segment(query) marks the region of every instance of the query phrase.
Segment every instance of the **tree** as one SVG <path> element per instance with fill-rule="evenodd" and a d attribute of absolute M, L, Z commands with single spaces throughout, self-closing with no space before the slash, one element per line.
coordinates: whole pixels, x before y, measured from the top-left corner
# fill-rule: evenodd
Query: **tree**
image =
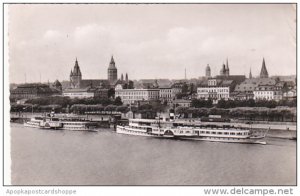
<path fill-rule="evenodd" d="M 189 88 L 187 84 L 188 83 L 183 83 L 182 89 L 182 93 L 185 94 L 189 93 Z"/>
<path fill-rule="evenodd" d="M 178 106 L 177 108 L 176 106 L 175 113 L 178 114 L 186 116 L 187 114 L 187 112 L 188 108 L 186 107 Z"/>
<path fill-rule="evenodd" d="M 117 96 L 114 102 L 114 105 L 121 106 L 119 105 L 123 105 L 123 103 L 121 99 L 122 98 L 118 96 L 118 98 Z"/>
<path fill-rule="evenodd" d="M 105 111 L 115 111 L 117 106 L 113 105 L 108 105 L 105 107 Z"/>
<path fill-rule="evenodd" d="M 108 97 L 110 98 L 115 96 L 115 89 L 114 88 L 110 88 L 108 91 Z"/>
<path fill-rule="evenodd" d="M 126 106 L 117 106 L 116 109 L 116 111 L 121 112 L 123 113 L 128 111 L 128 107 Z"/>

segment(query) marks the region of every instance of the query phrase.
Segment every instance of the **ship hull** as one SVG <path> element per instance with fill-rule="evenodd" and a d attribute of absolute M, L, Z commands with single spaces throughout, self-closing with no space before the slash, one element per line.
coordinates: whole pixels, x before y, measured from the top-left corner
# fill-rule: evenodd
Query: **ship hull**
<path fill-rule="evenodd" d="M 246 137 L 241 138 L 233 137 L 224 137 L 204 136 L 183 136 L 173 135 L 155 134 L 136 130 L 134 131 L 128 127 L 121 126 L 117 126 L 116 131 L 117 133 L 121 134 L 137 136 L 153 137 L 160 138 L 185 140 L 202 141 L 216 142 L 233 143 L 252 144 L 266 144 L 266 142 L 262 140 L 265 138 L 263 136 L 259 137 L 250 137 L 244 138 Z"/>

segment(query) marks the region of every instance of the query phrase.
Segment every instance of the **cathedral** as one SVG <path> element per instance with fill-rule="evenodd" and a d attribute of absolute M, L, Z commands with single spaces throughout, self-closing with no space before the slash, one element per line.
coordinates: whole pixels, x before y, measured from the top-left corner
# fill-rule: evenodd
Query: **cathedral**
<path fill-rule="evenodd" d="M 230 71 L 229 69 L 228 60 L 227 58 L 226 65 L 223 63 L 223 65 L 220 71 L 220 76 L 229 76 L 230 74 L 229 70 Z"/>
<path fill-rule="evenodd" d="M 74 68 L 71 70 L 70 75 L 70 84 L 69 88 L 72 89 L 80 89 L 90 87 L 100 87 L 108 89 L 110 88 L 114 88 L 116 84 L 123 83 L 128 83 L 129 81 L 127 72 L 124 80 L 123 74 L 122 74 L 120 79 L 118 79 L 117 68 L 115 64 L 115 61 L 113 56 L 112 55 L 107 71 L 107 80 L 103 79 L 82 79 L 82 75 L 79 64 L 77 59 L 76 57 Z"/>

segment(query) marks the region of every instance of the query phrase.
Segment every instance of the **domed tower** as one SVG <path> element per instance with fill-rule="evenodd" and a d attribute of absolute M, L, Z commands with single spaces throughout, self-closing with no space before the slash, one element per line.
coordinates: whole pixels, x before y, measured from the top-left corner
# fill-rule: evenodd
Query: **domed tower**
<path fill-rule="evenodd" d="M 115 66 L 115 62 L 113 57 L 112 55 L 111 59 L 108 69 L 108 80 L 110 84 L 114 84 L 117 80 L 117 68 Z"/>
<path fill-rule="evenodd" d="M 210 76 L 211 78 L 211 70 L 209 64 L 208 64 L 205 71 L 205 76 L 209 78 Z"/>
<path fill-rule="evenodd" d="M 70 78 L 70 87 L 73 88 L 80 88 L 80 84 L 82 79 L 82 75 L 80 69 L 77 59 L 76 57 L 75 65 L 73 71 L 71 69 Z"/>
<path fill-rule="evenodd" d="M 264 57 L 263 60 L 261 71 L 260 74 L 260 78 L 268 78 L 268 72 L 266 68 L 265 61 Z"/>

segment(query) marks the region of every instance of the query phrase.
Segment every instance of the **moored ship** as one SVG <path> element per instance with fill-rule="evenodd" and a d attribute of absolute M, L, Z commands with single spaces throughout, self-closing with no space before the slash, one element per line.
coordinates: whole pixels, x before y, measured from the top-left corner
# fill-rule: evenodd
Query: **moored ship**
<path fill-rule="evenodd" d="M 42 117 L 38 116 L 32 118 L 28 121 L 24 123 L 24 126 L 29 127 L 45 129 L 60 129 L 64 130 L 83 131 L 87 131 L 96 132 L 97 123 L 93 122 L 92 121 L 80 118 L 68 117 L 61 118 L 55 117 Z"/>
<path fill-rule="evenodd" d="M 62 129 L 63 125 L 62 122 L 59 121 L 59 118 L 45 117 L 33 117 L 28 121 L 24 123 L 24 126 L 29 127 L 37 128 L 48 129 Z"/>
<path fill-rule="evenodd" d="M 200 140 L 217 142 L 240 143 L 267 144 L 264 140 L 267 131 L 259 134 L 247 128 L 228 126 L 204 125 L 197 125 L 189 123 L 184 123 L 168 122 L 162 122 L 158 120 L 142 119 L 129 119 L 129 126 L 124 126 L 118 125 L 116 128 L 117 133 L 132 135 L 145 136 L 165 138 L 172 138 L 188 140 Z"/>
<path fill-rule="evenodd" d="M 61 121 L 63 125 L 63 129 L 66 130 L 80 131 L 84 131 L 97 132 L 96 127 L 97 129 L 97 125 L 96 123 L 89 120 L 84 119 L 80 118 L 66 117 L 68 118 L 60 118 L 60 122 Z"/>

